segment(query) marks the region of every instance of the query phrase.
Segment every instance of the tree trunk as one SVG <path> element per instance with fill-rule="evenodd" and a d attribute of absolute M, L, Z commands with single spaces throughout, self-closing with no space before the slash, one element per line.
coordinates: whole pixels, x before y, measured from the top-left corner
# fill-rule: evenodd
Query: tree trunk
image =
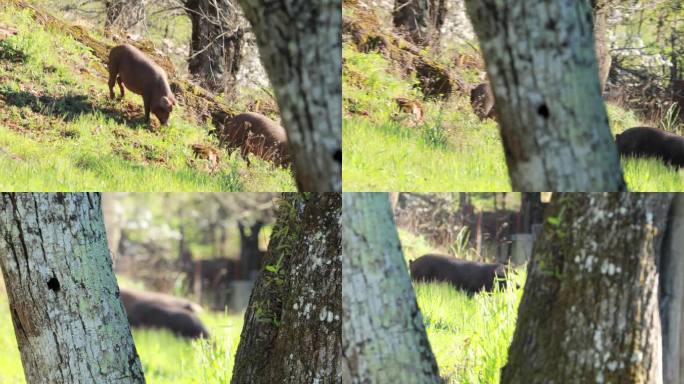
<path fill-rule="evenodd" d="M 343 199 L 342 228 L 343 234 L 343 285 L 342 300 L 344 309 L 342 326 L 343 350 L 343 363 L 346 381 L 357 383 L 435 383 L 440 381 L 437 365 L 429 343 L 402 252 L 387 195 L 378 193 L 346 193 Z"/>
<path fill-rule="evenodd" d="M 112 268 L 100 204 L 100 194 L 17 194 L 3 193 L 0 203 L 0 261 L 7 290 L 14 327 L 27 383 L 145 383 L 143 374 Z"/>
<path fill-rule="evenodd" d="M 190 47 L 189 71 L 199 79 L 200 85 L 214 92 L 225 92 L 233 87 L 242 59 L 242 49 L 244 30 L 236 3 L 231 0 L 185 0 L 186 11 L 192 22 L 192 35 Z"/>
<path fill-rule="evenodd" d="M 594 33 L 595 47 L 598 66 L 599 81 L 601 94 L 604 92 L 608 77 L 612 60 L 607 34 L 608 26 L 608 13 L 609 9 L 598 9 L 593 12 L 594 26 Z"/>
<path fill-rule="evenodd" d="M 145 11 L 147 0 L 105 0 L 106 17 L 105 22 L 105 30 L 109 30 L 113 28 L 117 28 L 126 31 L 133 28 L 137 25 L 146 21 L 146 11 Z"/>
<path fill-rule="evenodd" d="M 429 5 L 429 0 L 396 0 L 394 5 L 393 16 L 393 22 L 395 27 L 406 34 L 407 39 L 417 45 L 424 46 L 430 42 Z"/>
<path fill-rule="evenodd" d="M 591 24 L 591 9 L 587 1 L 572 2 L 555 0 L 500 1 L 496 0 L 466 0 L 467 9 L 479 39 L 495 98 L 496 117 L 499 123 L 510 177 L 514 191 L 616 191 L 625 189 L 618 153 L 609 129 L 607 113 L 601 97 Z"/>
<path fill-rule="evenodd" d="M 509 360 L 502 372 L 502 383 L 563 383 L 567 382 L 662 383 L 661 354 L 661 331 L 658 307 L 658 278 L 656 261 L 659 255 L 672 194 L 593 194 L 577 193 L 573 194 L 555 194 L 546 216 L 546 224 L 542 235 L 535 245 L 522 300 L 519 308 L 517 326 L 509 352 Z"/>
<path fill-rule="evenodd" d="M 121 205 L 117 198 L 115 193 L 102 193 L 102 208 L 109 248 L 112 254 L 114 260 L 117 255 L 122 233 L 121 222 Z"/>
<path fill-rule="evenodd" d="M 342 68 L 341 45 L 341 0 L 239 0 L 253 28 L 260 51 L 260 57 L 275 92 L 284 125 L 286 129 L 299 191 L 329 192 L 341 190 L 341 172 L 342 162 L 341 139 L 341 72 Z"/>
<path fill-rule="evenodd" d="M 340 258 L 340 224 L 341 195 L 336 193 L 306 195 L 285 194 L 279 204 L 278 216 L 264 261 L 264 267 L 255 284 L 245 316 L 245 322 L 235 360 L 232 383 L 336 383 L 341 380 L 340 361 L 342 268 Z"/>
<path fill-rule="evenodd" d="M 659 301 L 662 329 L 663 351 L 663 383 L 681 383 L 684 379 L 684 373 L 680 360 L 684 358 L 682 340 L 684 333 L 682 333 L 684 304 L 684 249 L 684 195 L 676 194 L 674 198 L 668 221 L 668 227 L 663 245 L 663 249 L 660 264 L 660 290 Z"/>
<path fill-rule="evenodd" d="M 437 44 L 441 38 L 441 32 L 446 20 L 447 13 L 449 9 L 451 3 L 446 0 L 430 0 L 429 4 L 430 8 L 429 13 L 430 19 L 431 33 L 431 37 L 433 41 L 433 44 Z"/>
<path fill-rule="evenodd" d="M 537 224 L 541 224 L 543 221 L 543 212 L 544 208 L 541 199 L 541 192 L 523 192 L 521 195 L 521 203 L 519 212 L 520 222 L 516 230 L 520 233 L 532 233 L 532 225 Z"/>
<path fill-rule="evenodd" d="M 393 19 L 394 26 L 405 34 L 408 40 L 419 46 L 434 45 L 438 43 L 441 29 L 444 23 L 446 15 L 447 5 L 445 0 L 396 0 L 394 4 Z"/>

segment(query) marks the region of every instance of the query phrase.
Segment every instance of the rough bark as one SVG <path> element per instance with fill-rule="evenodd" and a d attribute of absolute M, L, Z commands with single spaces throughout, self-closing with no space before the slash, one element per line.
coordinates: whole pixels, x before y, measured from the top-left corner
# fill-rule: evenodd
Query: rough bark
<path fill-rule="evenodd" d="M 278 216 L 264 260 L 263 269 L 255 284 L 245 316 L 245 323 L 235 360 L 232 383 L 337 383 L 341 381 L 340 361 L 342 268 L 341 264 L 340 225 L 341 195 L 337 193 L 322 193 L 305 196 L 296 194 L 285 194 L 281 200 Z"/>
<path fill-rule="evenodd" d="M 517 326 L 509 352 L 509 360 L 502 372 L 502 383 L 563 383 L 567 382 L 624 383 L 662 383 L 661 354 L 661 332 L 658 305 L 658 278 L 656 261 L 660 251 L 672 194 L 592 194 L 577 193 L 573 194 L 555 194 L 548 210 L 543 234 L 535 245 L 522 300 L 519 308 Z"/>
<path fill-rule="evenodd" d="M 136 351 L 111 264 L 101 209 L 99 194 L 3 194 L 0 203 L 0 261 L 8 294 L 13 323 L 27 383 L 145 383 L 142 368 Z"/>
<path fill-rule="evenodd" d="M 341 49 L 341 0 L 239 0 L 256 36 L 261 60 L 273 87 L 287 134 L 299 190 L 320 192 L 341 191 L 342 152 L 341 147 L 341 68 L 342 64 Z"/>
<path fill-rule="evenodd" d="M 146 13 L 145 11 L 147 0 L 105 0 L 105 8 L 106 12 L 105 25 L 105 29 L 117 28 L 123 30 L 128 30 L 134 27 L 140 23 L 144 23 L 146 19 Z"/>
<path fill-rule="evenodd" d="M 343 323 L 342 327 L 343 369 L 348 376 L 346 381 L 357 383 L 434 383 L 440 381 L 437 365 L 428 340 L 423 322 L 403 256 L 387 195 L 382 193 L 346 193 L 343 197 L 342 230 L 343 264 L 342 281 Z"/>
<path fill-rule="evenodd" d="M 192 23 L 192 34 L 190 48 L 189 71 L 199 79 L 202 86 L 214 92 L 225 92 L 233 87 L 239 69 L 242 57 L 241 51 L 243 42 L 244 30 L 236 2 L 232 0 L 185 0 L 186 11 Z"/>
<path fill-rule="evenodd" d="M 533 0 L 514 1 L 484 0 L 466 0 L 467 10 L 479 39 L 496 102 L 495 106 L 513 190 L 524 191 L 616 191 L 625 189 L 619 158 L 609 127 L 607 113 L 601 97 L 592 30 L 592 9 L 587 1 Z"/>
<path fill-rule="evenodd" d="M 664 240 L 662 254 L 659 267 L 660 273 L 660 297 L 659 301 L 662 329 L 663 351 L 663 382 L 668 383 L 681 383 L 684 379 L 683 367 L 680 362 L 684 357 L 684 349 L 682 344 L 684 333 L 682 334 L 684 303 L 684 194 L 675 194 L 668 221 L 667 235 Z"/>

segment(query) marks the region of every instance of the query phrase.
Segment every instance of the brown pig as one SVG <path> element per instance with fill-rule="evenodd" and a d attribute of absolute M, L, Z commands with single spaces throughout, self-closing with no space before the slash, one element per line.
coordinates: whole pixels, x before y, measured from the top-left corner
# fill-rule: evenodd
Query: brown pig
<path fill-rule="evenodd" d="M 169 86 L 165 71 L 157 65 L 142 52 L 131 45 L 126 44 L 111 48 L 108 65 L 109 71 L 109 80 L 110 98 L 114 99 L 114 84 L 118 82 L 122 99 L 124 95 L 124 86 L 132 92 L 142 96 L 145 110 L 145 122 L 149 124 L 151 111 L 157 117 L 162 125 L 166 125 L 172 109 L 176 102 Z"/>
<path fill-rule="evenodd" d="M 226 121 L 225 125 L 219 135 L 222 142 L 226 142 L 229 148 L 240 148 L 242 156 L 246 159 L 249 153 L 283 167 L 289 165 L 289 155 L 287 137 L 284 128 L 272 120 L 265 116 L 257 113 L 247 112 L 238 115 Z"/>
<path fill-rule="evenodd" d="M 495 108 L 494 110 L 495 100 L 489 83 L 481 83 L 471 90 L 471 105 L 475 114 L 482 120 L 486 118 L 495 118 Z"/>

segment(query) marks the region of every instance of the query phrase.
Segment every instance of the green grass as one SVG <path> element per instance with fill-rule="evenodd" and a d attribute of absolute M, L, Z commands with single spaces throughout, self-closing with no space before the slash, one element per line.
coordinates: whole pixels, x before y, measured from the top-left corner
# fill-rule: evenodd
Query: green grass
<path fill-rule="evenodd" d="M 498 383 L 501 368 L 505 365 L 509 346 L 514 332 L 518 306 L 522 296 L 526 273 L 524 268 L 519 268 L 509 278 L 509 285 L 504 289 L 489 293 L 480 293 L 471 297 L 445 283 L 414 283 L 417 300 L 422 313 L 429 340 L 437 361 L 441 375 L 447 383 L 460 384 L 481 384 Z M 435 249 L 421 236 L 399 229 L 399 234 L 406 261 L 412 260 L 426 253 L 445 253 L 441 250 Z"/>
<path fill-rule="evenodd" d="M 109 100 L 104 67 L 84 46 L 57 30 L 41 28 L 33 20 L 30 12 L 5 5 L 0 8 L 0 25 L 14 26 L 20 33 L 0 42 L 0 172 L 4 175 L 0 188 L 7 191 L 25 190 L 40 191 L 50 190 L 205 191 L 228 191 L 251 190 L 288 191 L 295 189 L 291 173 L 254 158 L 250 167 L 236 154 L 218 148 L 219 161 L 217 165 L 195 156 L 192 146 L 198 144 L 218 147 L 218 141 L 210 132 L 212 126 L 196 123 L 182 107 L 175 108 L 168 127 L 159 127 L 154 117 L 153 127 L 149 127 L 142 121 L 143 111 L 141 97 L 128 92 L 124 100 Z"/>
<path fill-rule="evenodd" d="M 142 363 L 147 382 L 151 384 L 225 384 L 230 382 L 235 354 L 238 344 L 243 321 L 243 314 L 232 314 L 212 313 L 204 311 L 200 316 L 211 333 L 211 339 L 191 341 L 179 338 L 166 331 L 152 330 L 133 330 L 133 338 Z M 25 382 L 20 356 L 17 346 L 4 287 L 0 291 L 0 384 L 17 384 Z"/>
<path fill-rule="evenodd" d="M 351 45 L 345 44 L 342 51 L 345 59 L 343 74 L 343 148 L 344 154 L 343 185 L 344 191 L 407 191 L 426 192 L 449 191 L 511 191 L 503 149 L 497 125 L 493 120 L 480 121 L 472 112 L 467 96 L 453 95 L 449 101 L 428 101 L 423 103 L 425 116 L 422 122 L 414 123 L 406 113 L 400 112 L 394 99 L 400 97 L 422 101 L 422 96 L 413 86 L 416 82 L 414 78 L 400 75 L 395 66 L 379 53 L 360 53 Z M 635 191 L 684 191 L 684 174 L 653 159 L 623 158 L 622 163 L 628 189 Z M 635 126 L 648 126 L 630 112 L 614 105 L 607 105 L 613 134 Z"/>
<path fill-rule="evenodd" d="M 481 123 L 473 113 L 462 112 L 464 100 L 456 100 L 445 103 L 435 102 L 424 103 L 425 119 L 417 124 L 411 124 L 409 116 L 399 113 L 394 98 L 402 97 L 418 100 L 423 98 L 414 87 L 415 79 L 406 79 L 397 75 L 389 62 L 378 53 L 360 53 L 350 46 L 344 45 L 345 66 L 343 74 L 344 94 L 343 106 L 346 112 L 343 122 L 343 148 L 344 154 L 343 185 L 344 191 L 455 191 L 505 191 L 510 190 L 503 152 L 496 124 L 492 120 Z"/>
<path fill-rule="evenodd" d="M 671 191 L 684 191 L 684 173 L 676 168 L 665 165 L 662 161 L 652 158 L 646 159 L 629 157 L 631 158 L 622 158 L 622 165 L 624 174 L 629 190 L 643 192 L 656 191 L 660 192 Z M 614 135 L 623 131 L 631 127 L 640 126 L 650 126 L 639 121 L 633 113 L 612 105 L 608 105 L 608 110 L 611 122 L 611 130 Z M 663 126 L 662 122 L 658 124 L 651 124 L 651 126 L 658 125 L 659 128 L 668 130 L 678 134 L 683 127 L 676 124 L 669 124 L 670 126 Z"/>
<path fill-rule="evenodd" d="M 470 297 L 446 283 L 414 283 L 418 303 L 422 313 L 429 339 L 439 367 L 441 376 L 449 383 L 498 383 L 501 368 L 505 365 L 509 346 L 514 332 L 518 306 L 523 292 L 522 288 L 516 289 L 512 283 L 506 289 L 489 293 L 480 293 Z M 512 281 L 522 286 L 524 282 L 524 274 L 514 276 Z"/>

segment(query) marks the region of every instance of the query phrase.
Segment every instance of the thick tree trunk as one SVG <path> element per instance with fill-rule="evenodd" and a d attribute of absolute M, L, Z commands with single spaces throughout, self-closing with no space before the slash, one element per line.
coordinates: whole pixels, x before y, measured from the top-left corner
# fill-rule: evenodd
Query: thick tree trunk
<path fill-rule="evenodd" d="M 342 152 L 341 147 L 341 0 L 240 0 L 243 9 L 253 28 L 260 51 L 260 57 L 275 92 L 282 118 L 287 134 L 299 191 L 315 191 L 320 192 L 341 191 Z"/>
<path fill-rule="evenodd" d="M 105 29 L 108 30 L 114 27 L 119 29 L 126 30 L 133 28 L 140 23 L 145 22 L 146 18 L 146 11 L 145 11 L 147 0 L 105 0 L 106 17 L 105 22 Z"/>
<path fill-rule="evenodd" d="M 336 383 L 341 381 L 340 359 L 342 299 L 340 228 L 341 195 L 337 193 L 322 193 L 309 195 L 287 194 L 283 196 L 267 253 L 264 257 L 263 269 L 255 284 L 245 316 L 245 323 L 235 360 L 232 383 Z"/>
<path fill-rule="evenodd" d="M 563 383 L 567 382 L 662 383 L 661 354 L 661 331 L 658 307 L 658 278 L 656 260 L 659 255 L 672 194 L 577 194 L 555 194 L 547 213 L 543 236 L 536 242 L 520 307 L 516 330 L 509 352 L 509 360 L 502 373 L 502 383 Z"/>
<path fill-rule="evenodd" d="M 343 245 L 343 287 L 342 298 L 344 311 L 342 327 L 343 351 L 343 370 L 349 382 L 361 383 L 435 383 L 440 381 L 437 365 L 429 343 L 403 256 L 387 195 L 382 193 L 345 193 L 343 199 L 342 228 Z"/>
<path fill-rule="evenodd" d="M 101 209 L 99 194 L 3 194 L 0 203 L 0 261 L 8 294 L 14 327 L 27 383 L 145 383 L 143 373 L 134 344 L 111 264 Z"/>
<path fill-rule="evenodd" d="M 236 2 L 232 0 L 185 0 L 186 11 L 192 22 L 192 35 L 190 47 L 189 71 L 199 79 L 202 86 L 214 92 L 225 92 L 233 86 L 239 69 L 242 57 L 241 51 L 243 42 L 244 32 L 241 15 L 239 14 Z"/>
<path fill-rule="evenodd" d="M 616 191 L 625 189 L 618 153 L 609 128 L 606 110 L 601 97 L 591 23 L 591 8 L 586 1 L 571 2 L 556 0 L 466 0 L 467 9 L 479 39 L 496 102 L 495 106 L 513 190 L 522 191 Z"/>
<path fill-rule="evenodd" d="M 684 298 L 684 195 L 676 194 L 674 198 L 668 221 L 667 235 L 664 241 L 662 254 L 659 267 L 660 273 L 660 298 L 659 302 L 662 328 L 663 352 L 663 383 L 682 383 L 684 379 L 683 367 L 680 362 L 684 357 L 684 346 L 682 342 L 684 335 L 682 331 L 683 324 Z"/>

